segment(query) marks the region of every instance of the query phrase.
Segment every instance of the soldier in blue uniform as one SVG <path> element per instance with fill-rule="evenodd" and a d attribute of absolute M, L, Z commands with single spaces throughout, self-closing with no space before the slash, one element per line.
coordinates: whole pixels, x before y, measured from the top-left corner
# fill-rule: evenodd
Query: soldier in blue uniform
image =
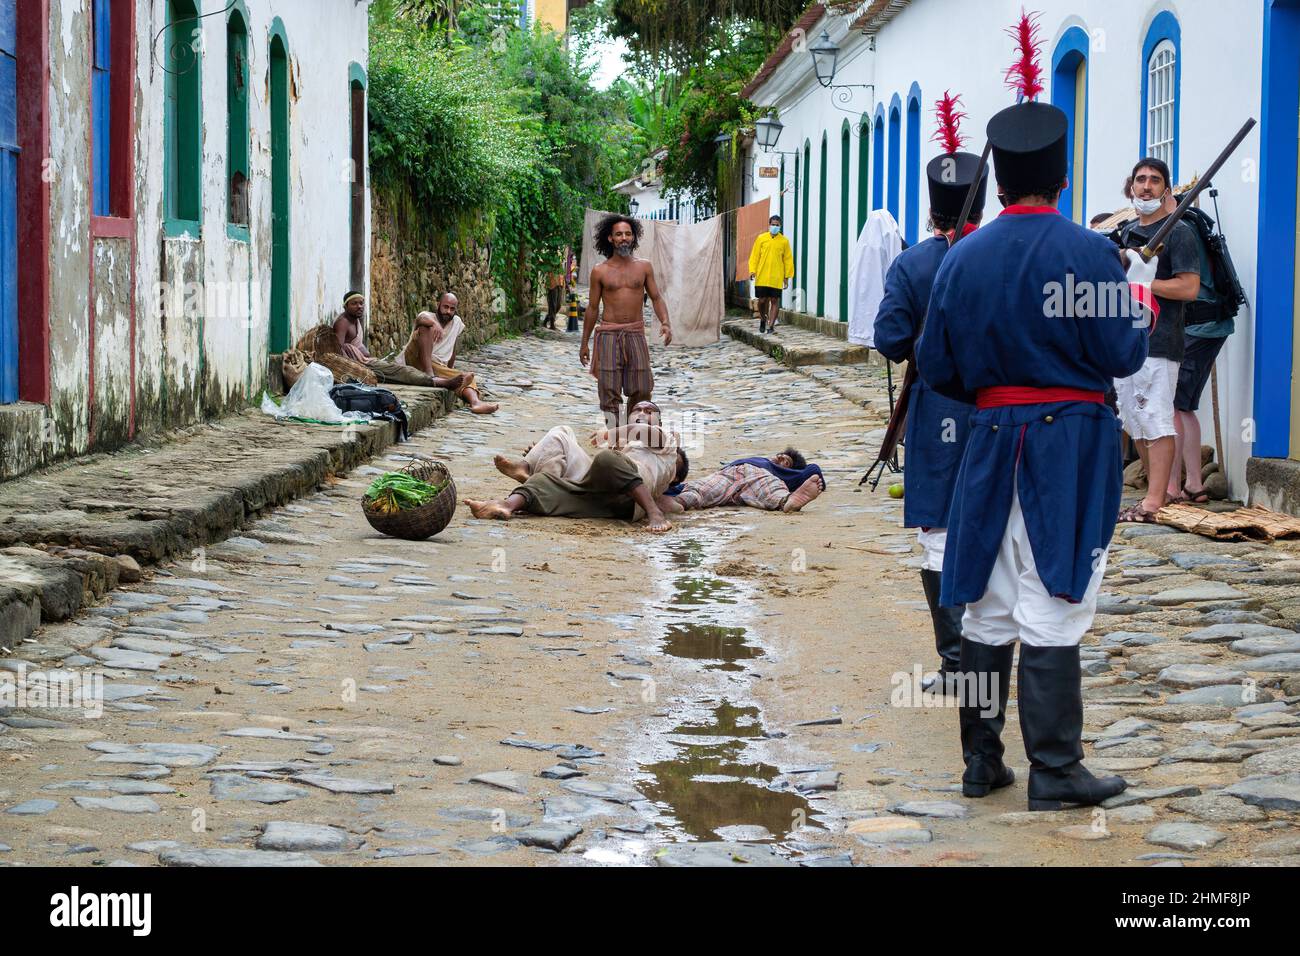
<path fill-rule="evenodd" d="M 906 495 L 904 501 L 904 526 L 917 529 L 923 552 L 921 579 L 931 616 L 940 663 L 939 673 L 923 681 L 924 690 L 936 685 L 947 691 L 960 665 L 962 607 L 940 605 L 940 582 L 947 534 L 949 502 L 968 435 L 973 405 L 936 393 L 919 377 L 912 386 L 905 436 Z M 874 346 L 890 360 L 899 363 L 911 359 L 924 322 L 935 274 L 947 253 L 968 192 L 980 165 L 979 156 L 956 149 L 960 144 L 954 124 L 946 141 L 953 149 L 934 158 L 926 167 L 933 235 L 902 252 L 890 266 L 874 327 Z M 984 169 L 965 232 L 973 230 L 983 214 L 988 169 Z M 942 126 L 946 109 L 950 116 L 957 101 L 947 96 L 938 104 L 941 120 L 940 136 L 949 131 Z"/>
<path fill-rule="evenodd" d="M 959 711 L 964 760 L 963 794 L 975 798 L 1013 782 L 1001 739 L 1015 644 L 1019 639 L 1018 710 L 1029 763 L 1028 804 L 1031 811 L 1098 803 L 1126 788 L 1121 777 L 1096 778 L 1083 766 L 1080 640 L 1091 624 L 1121 495 L 1120 427 L 1102 397 L 1113 379 L 1135 373 L 1145 361 L 1151 317 L 1128 281 L 1148 284 L 1155 270 L 1132 253 L 1127 276 L 1113 243 L 1060 216 L 1055 204 L 1066 182 L 1068 121 L 1061 109 L 1031 100 L 997 113 L 987 125 L 1002 214 L 953 248 L 939 268 L 917 353 L 921 378 L 938 393 L 977 405 L 950 507 L 941 604 L 966 604 L 960 658 L 963 699 Z"/>

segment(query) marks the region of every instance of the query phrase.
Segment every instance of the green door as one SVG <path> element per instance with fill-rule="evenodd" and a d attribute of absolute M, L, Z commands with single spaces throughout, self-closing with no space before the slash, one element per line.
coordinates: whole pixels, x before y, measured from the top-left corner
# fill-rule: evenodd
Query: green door
<path fill-rule="evenodd" d="M 288 64 L 287 51 L 281 38 L 274 35 L 270 48 L 272 235 L 271 271 L 270 352 L 280 353 L 290 349 L 290 241 Z"/>

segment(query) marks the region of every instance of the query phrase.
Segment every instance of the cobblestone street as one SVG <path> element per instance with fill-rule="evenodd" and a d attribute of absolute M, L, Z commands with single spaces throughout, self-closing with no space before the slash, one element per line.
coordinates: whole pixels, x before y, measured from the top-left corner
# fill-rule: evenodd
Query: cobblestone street
<path fill-rule="evenodd" d="M 1120 526 L 1098 615 L 1084 648 L 1087 755 L 1092 769 L 1123 774 L 1131 787 L 1108 808 L 1026 813 L 1023 752 L 1013 712 L 1005 738 L 1018 783 L 981 801 L 961 799 L 956 713 L 933 700 L 896 707 L 899 681 L 936 664 L 914 533 L 900 528 L 901 502 L 857 488 L 885 421 L 883 382 L 863 408 L 832 389 L 816 366 L 796 372 L 735 340 L 700 349 L 655 349 L 656 399 L 684 434 L 696 476 L 735 458 L 796 447 L 825 469 L 829 490 L 798 516 L 738 509 L 674 516 L 675 529 L 661 538 L 620 522 L 536 518 L 476 522 L 462 506 L 446 532 L 419 544 L 375 535 L 362 517 L 358 499 L 373 477 L 420 453 L 448 461 L 462 498 L 504 495 L 511 483 L 492 468 L 494 453 L 518 454 L 552 425 L 596 426 L 595 383 L 577 366 L 577 336 L 511 338 L 464 356 L 503 408 L 492 417 L 456 410 L 373 459 L 209 546 L 157 567 L 13 649 L 0 668 L 103 675 L 103 715 L 39 706 L 0 708 L 0 863 L 16 865 L 609 864 L 1262 864 L 1300 861 L 1300 545 L 1216 542 L 1161 526 Z M 45 475 L 45 494 L 76 483 L 75 468 Z M 140 481 L 161 449 L 132 460 Z"/>

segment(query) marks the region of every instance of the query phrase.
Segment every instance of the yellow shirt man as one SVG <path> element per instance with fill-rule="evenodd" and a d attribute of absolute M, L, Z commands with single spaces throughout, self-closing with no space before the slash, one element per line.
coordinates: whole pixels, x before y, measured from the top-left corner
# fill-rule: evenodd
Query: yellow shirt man
<path fill-rule="evenodd" d="M 754 293 L 759 302 L 760 333 L 766 333 L 769 322 L 772 330 L 776 329 L 781 294 L 786 282 L 794 277 L 794 260 L 789 240 L 780 232 L 781 217 L 773 215 L 769 221 L 769 231 L 757 237 L 752 248 L 749 261 L 749 270 L 755 286 Z"/>

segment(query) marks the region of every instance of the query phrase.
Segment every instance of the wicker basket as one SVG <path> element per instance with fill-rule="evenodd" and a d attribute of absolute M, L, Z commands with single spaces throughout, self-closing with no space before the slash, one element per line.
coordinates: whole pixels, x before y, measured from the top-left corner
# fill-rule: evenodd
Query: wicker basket
<path fill-rule="evenodd" d="M 379 379 L 376 373 L 365 365 L 337 354 L 317 354 L 314 359 L 315 362 L 329 369 L 333 376 L 335 383 L 339 384 L 354 381 L 370 386 L 379 385 Z"/>
<path fill-rule="evenodd" d="M 371 386 L 379 384 L 379 376 L 364 364 L 348 358 L 343 355 L 339 346 L 336 334 L 330 325 L 320 325 L 310 330 L 301 337 L 296 345 L 296 349 L 306 354 L 311 360 L 329 369 L 333 376 L 335 383 L 344 383 L 352 381 Z"/>
<path fill-rule="evenodd" d="M 311 362 L 310 355 L 298 349 L 292 349 L 283 354 L 282 365 L 282 377 L 286 390 L 291 389 Z"/>
<path fill-rule="evenodd" d="M 428 503 L 419 507 L 391 513 L 372 512 L 363 494 L 362 508 L 367 521 L 375 530 L 387 535 L 408 540 L 424 540 L 440 532 L 448 526 L 454 514 L 457 501 L 456 487 L 448 469 L 443 463 L 429 459 L 410 462 L 402 471 L 420 480 L 433 484 L 446 483 L 441 491 Z"/>

